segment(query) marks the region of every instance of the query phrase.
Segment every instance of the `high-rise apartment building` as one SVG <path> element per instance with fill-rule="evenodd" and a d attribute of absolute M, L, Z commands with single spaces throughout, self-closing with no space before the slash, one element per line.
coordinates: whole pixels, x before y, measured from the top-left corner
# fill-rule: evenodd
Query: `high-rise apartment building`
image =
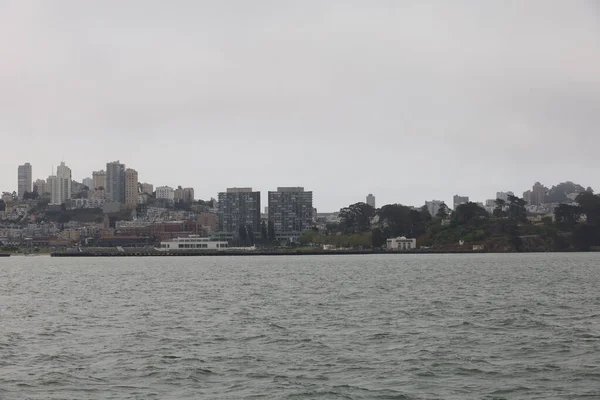
<path fill-rule="evenodd" d="M 260 225 L 261 221 L 260 192 L 255 192 L 250 188 L 228 188 L 226 192 L 219 192 L 218 197 L 219 209 L 218 213 L 219 221 L 219 231 L 232 234 L 235 238 L 239 237 L 241 229 L 245 228 L 245 233 L 258 237 L 260 234 Z"/>
<path fill-rule="evenodd" d="M 374 208 L 376 208 L 375 197 L 373 194 L 368 194 L 366 197 L 366 204 Z"/>
<path fill-rule="evenodd" d="M 41 179 L 37 179 L 33 184 L 33 191 L 38 193 L 39 196 L 41 196 L 45 193 L 50 193 L 51 191 L 49 187 L 47 185 L 45 180 Z"/>
<path fill-rule="evenodd" d="M 304 191 L 304 187 L 278 187 L 276 191 L 268 191 L 268 220 L 274 227 L 276 238 L 287 240 L 293 240 L 298 237 L 301 233 L 312 226 L 313 214 L 312 199 L 313 201 L 312 191 Z"/>
<path fill-rule="evenodd" d="M 87 177 L 82 180 L 82 184 L 88 188 L 89 190 L 93 190 L 93 179 L 88 177 Z"/>
<path fill-rule="evenodd" d="M 138 172 L 133 169 L 129 168 L 124 171 L 125 185 L 125 206 L 129 209 L 133 209 L 137 207 L 138 201 Z"/>
<path fill-rule="evenodd" d="M 106 176 L 106 201 L 113 202 L 125 203 L 125 165 L 118 161 L 107 163 Z"/>
<path fill-rule="evenodd" d="M 60 205 L 64 203 L 71 198 L 72 174 L 70 168 L 66 166 L 64 162 L 60 162 L 62 163 L 57 167 L 57 172 L 55 176 L 48 177 L 51 183 L 51 204 L 56 205 Z"/>
<path fill-rule="evenodd" d="M 530 190 L 528 190 L 523 192 L 523 199 L 527 204 L 531 204 L 532 195 L 532 191 Z"/>
<path fill-rule="evenodd" d="M 190 187 L 188 187 L 183 189 L 183 201 L 186 203 L 192 203 L 194 200 L 194 189 Z"/>
<path fill-rule="evenodd" d="M 24 196 L 25 192 L 32 192 L 32 167 L 30 163 L 26 163 L 23 165 L 18 165 L 18 198 L 22 200 Z"/>
<path fill-rule="evenodd" d="M 540 205 L 545 203 L 546 194 L 547 192 L 547 188 L 543 186 L 540 182 L 536 182 L 533 186 L 531 192 L 531 200 L 530 204 L 535 205 Z"/>
<path fill-rule="evenodd" d="M 92 187 L 89 188 L 95 190 L 102 188 L 106 189 L 106 173 L 103 169 L 99 171 L 94 171 L 92 175 Z"/>
<path fill-rule="evenodd" d="M 453 209 L 456 210 L 459 205 L 468 203 L 469 202 L 469 198 L 468 196 L 464 196 L 454 195 L 453 200 Z"/>

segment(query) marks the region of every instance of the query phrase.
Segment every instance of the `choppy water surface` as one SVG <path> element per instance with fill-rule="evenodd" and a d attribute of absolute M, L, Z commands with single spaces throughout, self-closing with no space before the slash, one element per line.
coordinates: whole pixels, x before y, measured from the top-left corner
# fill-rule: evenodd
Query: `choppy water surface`
<path fill-rule="evenodd" d="M 323 399 L 557 399 L 600 398 L 600 254 L 537 254 L 533 255 L 426 255 L 193 258 L 61 259 L 45 257 L 15 257 L 0 260 L 0 399 L 168 399 L 200 398 L 213 399 L 270 398 Z"/>

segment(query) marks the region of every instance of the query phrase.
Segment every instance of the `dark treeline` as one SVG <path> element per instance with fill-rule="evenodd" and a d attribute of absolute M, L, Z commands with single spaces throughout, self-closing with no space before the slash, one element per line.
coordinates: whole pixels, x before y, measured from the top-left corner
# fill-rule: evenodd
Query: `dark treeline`
<path fill-rule="evenodd" d="M 479 205 L 472 202 L 460 205 L 453 212 L 443 205 L 435 216 L 431 216 L 426 207 L 416 209 L 399 204 L 389 204 L 377 209 L 362 202 L 353 204 L 340 210 L 338 224 L 329 224 L 323 229 L 319 230 L 315 228 L 303 234 L 300 239 L 302 244 L 329 244 L 350 247 L 368 247 L 379 248 L 385 245 L 387 238 L 402 236 L 416 238 L 419 246 L 448 249 L 476 244 L 484 245 L 485 249 L 491 251 L 587 251 L 600 245 L 600 197 L 588 189 L 580 193 L 575 200 L 575 204 L 560 204 L 555 210 L 555 220 L 550 216 L 537 217 L 530 220 L 525 207 L 527 203 L 523 199 L 516 196 L 509 196 L 507 202 L 497 198 L 492 215 Z"/>

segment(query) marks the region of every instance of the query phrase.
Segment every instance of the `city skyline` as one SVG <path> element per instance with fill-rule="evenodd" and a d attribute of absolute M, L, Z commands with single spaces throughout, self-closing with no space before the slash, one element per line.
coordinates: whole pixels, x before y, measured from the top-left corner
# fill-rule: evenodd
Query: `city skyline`
<path fill-rule="evenodd" d="M 47 3 L 7 2 L 0 13 L 0 33 L 11 40 L 0 43 L 3 56 L 0 77 L 0 137 L 5 147 L 0 178 L 1 190 L 16 190 L 15 167 L 31 161 L 35 180 L 63 158 L 78 181 L 103 167 L 107 161 L 118 159 L 138 171 L 140 180 L 157 186 L 181 184 L 195 188 L 197 198 L 213 197 L 226 186 L 251 186 L 266 191 L 281 186 L 305 185 L 315 193 L 314 205 L 321 210 L 333 211 L 350 202 L 363 201 L 368 193 L 376 195 L 378 204 L 397 202 L 416 206 L 425 200 L 442 199 L 449 205 L 455 193 L 482 201 L 498 190 L 511 190 L 519 194 L 537 180 L 548 185 L 568 180 L 599 188 L 595 165 L 600 138 L 596 131 L 600 125 L 600 16 L 594 2 L 487 2 L 483 4 L 468 1 L 423 3 L 405 2 L 315 2 L 308 6 L 292 2 L 256 2 L 251 6 L 198 2 L 182 3 L 180 7 L 132 0 L 116 8 L 108 3 Z M 397 168 L 410 171 L 398 179 Z"/>
<path fill-rule="evenodd" d="M 187 186 L 183 188 L 179 183 L 170 183 L 163 185 L 157 185 L 152 182 L 141 181 L 138 177 L 138 171 L 117 160 L 105 163 L 104 166 L 107 171 L 113 166 L 118 165 L 122 176 L 118 178 L 123 191 L 119 202 L 129 204 L 129 209 L 133 207 L 132 191 L 133 181 L 137 180 L 138 185 L 144 193 L 144 187 L 152 187 L 156 189 L 168 188 L 172 193 L 168 196 L 163 194 L 156 197 L 176 199 L 178 189 L 181 197 L 186 192 L 191 191 L 191 197 L 197 200 L 204 200 L 217 199 L 220 192 L 229 187 L 243 187 L 248 185 L 231 186 L 223 183 L 217 193 L 206 196 L 194 196 L 195 188 Z M 455 209 L 456 205 L 470 201 L 484 205 L 488 201 L 500 198 L 506 201 L 508 194 L 524 198 L 530 205 L 537 205 L 541 204 L 539 191 L 562 182 L 554 182 L 548 185 L 536 180 L 533 184 L 521 190 L 496 190 L 495 195 L 491 192 L 486 198 L 474 198 L 467 194 L 463 195 L 457 194 L 441 196 L 441 201 L 434 198 L 423 198 L 421 203 L 410 204 L 400 201 L 390 201 L 381 203 L 377 200 L 378 204 L 399 204 L 416 207 L 427 206 L 428 202 L 444 202 L 448 208 Z M 347 204 L 343 204 L 334 209 L 320 209 L 312 203 L 319 212 L 336 212 L 349 204 L 361 202 L 369 204 L 371 196 L 374 204 L 376 198 L 380 199 L 377 195 L 370 192 L 361 199 L 358 197 Z M 98 169 L 93 171 L 85 177 L 79 180 L 72 178 L 75 182 L 82 183 L 87 180 L 94 182 L 103 179 L 107 187 L 106 171 Z M 26 165 L 30 172 L 33 168 L 33 163 L 26 162 L 18 166 L 15 180 L 18 184 L 22 178 L 22 168 Z M 269 191 L 281 185 L 256 190 L 261 194 L 261 201 L 267 205 Z M 33 175 L 31 180 L 32 188 L 38 181 L 40 182 L 45 179 Z M 135 177 L 132 181 L 129 177 L 129 185 L 125 185 L 127 171 Z M 54 170 L 58 171 L 66 165 L 62 160 Z M 47 177 L 50 181 L 57 176 L 57 171 Z M 563 182 L 569 181 L 582 184 L 576 179 L 568 179 Z M 125 191 L 129 192 L 129 201 L 125 200 Z M 0 192 L 12 192 L 1 187 Z M 53 184 L 50 182 L 46 182 L 46 186 Z M 107 192 L 107 200 L 111 197 Z M 584 187 L 591 186 L 591 185 L 583 184 Z M 72 170 L 69 166 L 69 175 Z M 532 189 L 534 194 L 532 202 Z M 94 179 L 89 177 L 94 175 Z M 189 193 L 184 196 L 189 196 Z"/>

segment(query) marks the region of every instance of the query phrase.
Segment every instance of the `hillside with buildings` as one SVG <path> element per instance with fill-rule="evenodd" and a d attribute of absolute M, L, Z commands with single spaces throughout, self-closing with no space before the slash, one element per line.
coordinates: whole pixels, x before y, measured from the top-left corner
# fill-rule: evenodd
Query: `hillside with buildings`
<path fill-rule="evenodd" d="M 388 203 L 376 209 L 374 194 L 367 194 L 365 202 L 356 203 L 332 213 L 320 213 L 313 207 L 313 192 L 300 187 L 279 187 L 267 193 L 267 205 L 261 205 L 261 192 L 248 187 L 227 188 L 209 200 L 196 199 L 193 187 L 159 185 L 140 181 L 138 171 L 118 161 L 113 161 L 80 182 L 73 180 L 71 170 L 63 161 L 57 166 L 56 173 L 44 179 L 33 180 L 32 164 L 26 163 L 17 168 L 18 192 L 4 192 L 0 200 L 0 246 L 5 250 L 32 249 L 37 251 L 75 246 L 158 246 L 162 241 L 193 235 L 229 243 L 232 247 L 255 246 L 265 248 L 307 246 L 334 249 L 383 249 L 400 237 L 415 240 L 416 248 L 453 251 L 467 248 L 490 251 L 530 251 L 585 250 L 598 246 L 598 218 L 593 190 L 571 182 L 565 182 L 548 188 L 537 182 L 519 198 L 510 191 L 496 193 L 495 197 L 481 202 L 471 202 L 468 196 L 454 195 L 452 208 L 440 200 L 425 201 L 421 208 Z"/>

